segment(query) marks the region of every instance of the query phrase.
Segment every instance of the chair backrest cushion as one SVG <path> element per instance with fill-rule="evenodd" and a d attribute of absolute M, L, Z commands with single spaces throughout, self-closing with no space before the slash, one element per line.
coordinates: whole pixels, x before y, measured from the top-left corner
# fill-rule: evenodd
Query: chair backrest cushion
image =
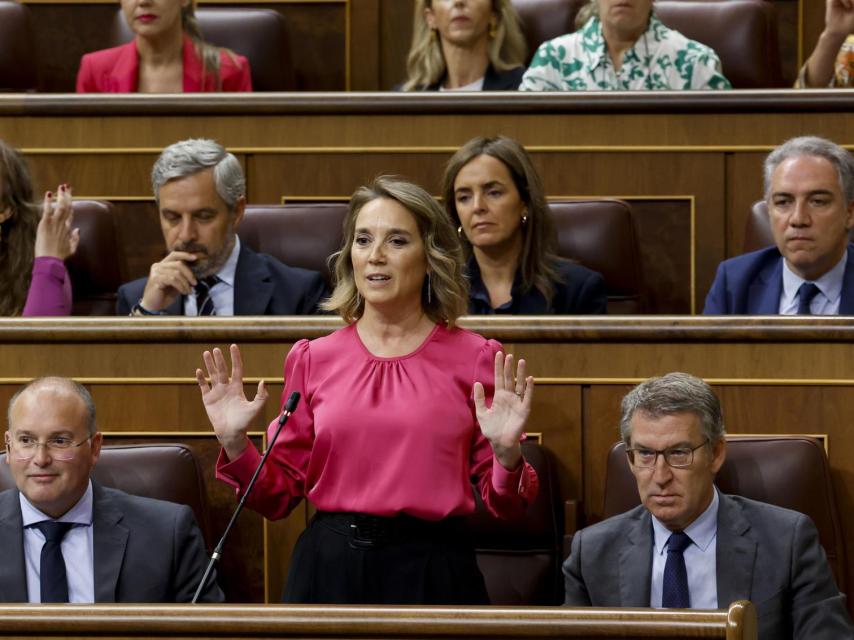
<path fill-rule="evenodd" d="M 563 511 L 554 458 L 548 450 L 532 441 L 522 444 L 524 458 L 536 469 L 540 484 L 539 494 L 522 518 L 506 521 L 497 519 L 486 512 L 478 499 L 478 511 L 466 520 L 476 550 L 478 563 L 484 576 L 492 605 L 554 605 L 563 602 L 563 584 L 560 569 L 562 559 Z"/>
<path fill-rule="evenodd" d="M 31 27 L 30 10 L 26 5 L 16 1 L 0 0 L 0 91 L 34 91 L 38 89 L 38 76 L 37 51 Z"/>
<path fill-rule="evenodd" d="M 563 257 L 574 260 L 600 273 L 604 278 L 608 295 L 608 313 L 639 313 L 642 309 L 642 271 L 639 251 L 632 218 L 632 211 L 629 204 L 619 200 L 602 199 L 596 200 L 557 201 L 548 203 L 557 234 L 558 254 Z"/>
<path fill-rule="evenodd" d="M 80 230 L 80 243 L 75 254 L 66 260 L 72 283 L 73 295 L 73 315 L 114 315 L 115 311 L 116 291 L 123 281 L 120 268 L 115 216 L 113 207 L 109 202 L 101 201 L 78 200 L 73 202 L 73 225 Z"/>
<path fill-rule="evenodd" d="M 154 445 L 115 445 L 102 447 L 100 457 L 92 472 L 93 479 L 105 486 L 118 489 L 130 494 L 189 505 L 193 510 L 198 523 L 209 547 L 211 546 L 207 497 L 202 473 L 198 460 L 191 449 L 181 444 L 158 444 Z M 12 489 L 16 486 L 3 452 L 0 456 L 0 490 Z"/>

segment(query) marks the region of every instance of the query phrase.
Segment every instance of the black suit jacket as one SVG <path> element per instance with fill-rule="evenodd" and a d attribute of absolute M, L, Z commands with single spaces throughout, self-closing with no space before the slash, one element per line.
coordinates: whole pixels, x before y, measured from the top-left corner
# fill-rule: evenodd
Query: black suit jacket
<path fill-rule="evenodd" d="M 516 91 L 520 84 L 526 68 L 522 66 L 503 71 L 496 71 L 490 63 L 487 69 L 484 79 L 482 91 Z M 436 83 L 427 87 L 426 90 L 431 91 L 438 91 L 445 78 Z"/>
<path fill-rule="evenodd" d="M 99 603 L 132 602 L 163 603 L 191 601 L 208 562 L 203 538 L 189 506 L 130 495 L 114 489 L 103 487 L 93 482 L 93 536 L 95 601 Z M 0 493 L 0 547 L 5 555 L 0 567 L 0 602 L 28 602 L 25 564 L 23 526 L 18 490 L 8 490 Z M 223 602 L 224 596 L 213 577 L 199 599 L 203 602 Z"/>
<path fill-rule="evenodd" d="M 316 313 L 318 304 L 327 294 L 326 285 L 320 273 L 286 265 L 269 255 L 256 253 L 242 244 L 240 248 L 235 274 L 234 316 L 259 315 L 306 315 Z M 142 278 L 120 286 L 118 291 L 117 315 L 129 315 L 133 307 L 141 298 L 148 278 Z M 164 311 L 169 315 L 183 315 L 184 296 L 180 296 Z"/>
<path fill-rule="evenodd" d="M 760 640 L 808 639 L 813 640 L 852 639 L 854 631 L 845 606 L 845 597 L 839 593 L 812 521 L 804 514 L 740 497 L 720 494 L 716 549 L 718 606 L 724 608 L 738 599 L 750 599 L 757 609 Z M 563 565 L 567 605 L 606 607 L 649 607 L 653 543 L 651 516 L 644 506 L 639 507 L 582 530 L 573 537 L 571 555 Z"/>

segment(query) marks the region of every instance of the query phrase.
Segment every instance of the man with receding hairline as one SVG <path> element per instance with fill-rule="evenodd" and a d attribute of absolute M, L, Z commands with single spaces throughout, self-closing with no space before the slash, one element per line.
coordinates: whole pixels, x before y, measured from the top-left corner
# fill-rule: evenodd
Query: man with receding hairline
<path fill-rule="evenodd" d="M 207 564 L 204 542 L 190 507 L 131 495 L 95 484 L 89 476 L 99 457 L 103 438 L 96 425 L 94 402 L 85 387 L 67 378 L 51 377 L 33 380 L 11 398 L 8 410 L 8 429 L 5 435 L 6 458 L 17 488 L 0 493 L 0 549 L 5 550 L 0 576 L 0 602 L 190 602 Z M 225 598 L 213 579 L 202 593 L 201 601 L 220 602 Z"/>

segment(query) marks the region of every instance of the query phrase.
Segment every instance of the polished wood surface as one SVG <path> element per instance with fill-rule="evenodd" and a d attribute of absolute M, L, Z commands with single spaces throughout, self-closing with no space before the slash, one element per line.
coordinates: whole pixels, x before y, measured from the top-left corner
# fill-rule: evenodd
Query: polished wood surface
<path fill-rule="evenodd" d="M 730 640 L 753 640 L 757 639 L 755 607 L 747 601 L 739 601 L 722 611 L 687 611 L 638 609 L 510 608 L 487 607 L 469 608 L 432 607 L 259 606 L 175 605 L 156 606 L 134 605 L 58 606 L 54 605 L 0 606 L 0 638 L 25 638 L 35 639 L 89 637 L 112 639 L 139 637 L 178 638 L 325 638 L 329 639 L 370 638 L 404 639 L 408 638 L 465 639 L 519 638 L 665 638 L 676 640 L 715 638 Z"/>
<path fill-rule="evenodd" d="M 505 349 L 527 359 L 537 385 L 529 431 L 541 434 L 543 444 L 556 455 L 562 498 L 579 502 L 582 524 L 596 522 L 602 515 L 606 454 L 619 435 L 619 400 L 630 387 L 648 377 L 680 369 L 708 379 L 720 396 L 729 434 L 826 434 L 832 478 L 842 522 L 843 540 L 854 540 L 854 432 L 850 429 L 854 368 L 850 345 L 854 342 L 854 320 L 842 318 L 660 317 L 581 318 L 536 317 L 464 318 L 462 325 L 504 343 Z M 296 339 L 323 336 L 343 324 L 334 317 L 297 318 L 0 319 L 0 404 L 30 377 L 51 374 L 72 376 L 89 385 L 97 404 L 100 428 L 116 441 L 182 441 L 200 449 L 214 513 L 221 523 L 234 503 L 233 493 L 212 478 L 216 449 L 193 376 L 203 350 L 235 342 L 241 345 L 250 396 L 260 377 L 268 381 L 273 398 L 281 396 L 283 358 Z M 264 578 L 246 578 L 233 568 L 224 571 L 230 579 L 249 580 L 248 593 L 240 596 L 253 601 L 278 601 L 292 548 L 307 519 L 302 507 L 285 520 L 259 527 L 248 513 L 244 538 L 230 542 L 225 555 L 245 559 L 250 574 Z M 274 400 L 252 427 L 260 433 L 276 415 L 278 405 Z M 848 551 L 846 581 L 854 585 L 854 553 Z"/>

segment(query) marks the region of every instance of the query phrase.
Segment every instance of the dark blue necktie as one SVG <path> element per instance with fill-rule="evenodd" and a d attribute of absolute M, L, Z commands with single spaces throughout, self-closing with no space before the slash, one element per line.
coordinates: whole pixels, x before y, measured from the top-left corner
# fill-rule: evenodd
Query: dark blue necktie
<path fill-rule="evenodd" d="M 198 281 L 194 288 L 196 296 L 197 312 L 197 316 L 207 316 L 216 315 L 216 311 L 214 305 L 213 300 L 210 295 L 210 289 L 221 280 L 215 275 L 211 275 Z"/>
<path fill-rule="evenodd" d="M 799 301 L 797 312 L 797 315 L 811 315 L 810 305 L 812 300 L 820 291 L 817 285 L 811 282 L 804 282 L 798 290 L 797 294 Z"/>
<path fill-rule="evenodd" d="M 683 552 L 692 542 L 689 536 L 683 532 L 673 532 L 668 540 L 667 545 L 667 558 L 664 570 L 663 579 L 662 606 L 666 608 L 690 608 L 690 598 L 686 567 Z"/>
<path fill-rule="evenodd" d="M 63 603 L 69 601 L 68 587 L 65 562 L 61 550 L 61 542 L 67 532 L 73 527 L 73 523 L 50 521 L 45 521 L 32 525 L 41 531 L 45 537 L 45 542 L 41 550 L 40 565 L 40 595 L 42 603 Z"/>

